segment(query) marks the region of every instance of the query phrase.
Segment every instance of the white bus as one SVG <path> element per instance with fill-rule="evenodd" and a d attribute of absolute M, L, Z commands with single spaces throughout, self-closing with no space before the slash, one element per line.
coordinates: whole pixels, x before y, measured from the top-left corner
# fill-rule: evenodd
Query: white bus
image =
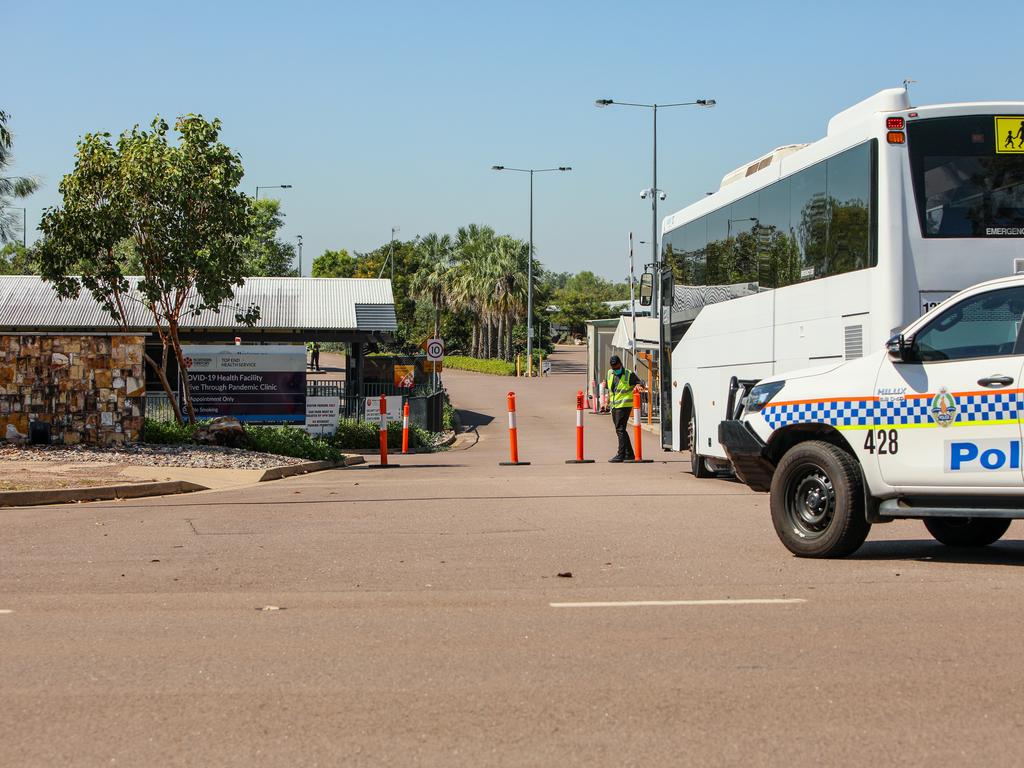
<path fill-rule="evenodd" d="M 662 419 L 663 447 L 676 450 L 691 449 L 694 475 L 703 476 L 728 466 L 718 439 L 718 425 L 740 402 L 744 389 L 765 376 L 855 358 L 885 342 L 892 333 L 956 291 L 983 280 L 1014 273 L 1016 259 L 1024 255 L 1024 102 L 970 103 L 911 107 L 905 88 L 884 90 L 830 119 L 826 137 L 810 144 L 782 147 L 726 175 L 718 191 L 664 219 L 662 228 L 664 269 L 662 273 L 662 359 L 672 359 L 661 375 Z"/>

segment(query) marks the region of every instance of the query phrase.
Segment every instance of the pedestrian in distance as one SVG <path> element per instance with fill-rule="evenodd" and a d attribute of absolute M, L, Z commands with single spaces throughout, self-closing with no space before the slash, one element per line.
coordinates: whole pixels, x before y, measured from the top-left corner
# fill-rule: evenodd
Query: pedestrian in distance
<path fill-rule="evenodd" d="M 310 351 L 310 358 L 309 367 L 313 369 L 316 372 L 320 372 L 319 358 L 320 356 L 320 346 L 318 342 L 314 341 L 309 345 Z"/>
<path fill-rule="evenodd" d="M 620 359 L 616 354 L 610 358 L 610 369 L 607 376 L 607 389 L 612 420 L 618 441 L 618 449 L 616 455 L 609 459 L 610 464 L 636 460 L 628 434 L 628 427 L 633 405 L 633 397 L 634 387 L 641 384 L 634 372 L 625 370 Z"/>

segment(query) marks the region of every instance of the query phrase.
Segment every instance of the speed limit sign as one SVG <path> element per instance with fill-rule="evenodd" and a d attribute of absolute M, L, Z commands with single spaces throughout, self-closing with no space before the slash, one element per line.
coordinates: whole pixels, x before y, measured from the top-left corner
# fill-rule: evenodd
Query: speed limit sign
<path fill-rule="evenodd" d="M 431 362 L 439 362 L 443 360 L 445 350 L 443 341 L 438 338 L 432 338 L 427 341 L 426 346 L 426 352 L 427 360 Z"/>

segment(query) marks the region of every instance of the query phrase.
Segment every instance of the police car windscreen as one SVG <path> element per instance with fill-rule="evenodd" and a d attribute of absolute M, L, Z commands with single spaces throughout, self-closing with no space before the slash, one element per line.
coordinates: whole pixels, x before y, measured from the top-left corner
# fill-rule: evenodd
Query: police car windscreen
<path fill-rule="evenodd" d="M 908 144 L 914 188 L 923 236 L 928 237 L 1024 237 L 1024 115 L 978 116 L 938 118 L 907 122 Z"/>

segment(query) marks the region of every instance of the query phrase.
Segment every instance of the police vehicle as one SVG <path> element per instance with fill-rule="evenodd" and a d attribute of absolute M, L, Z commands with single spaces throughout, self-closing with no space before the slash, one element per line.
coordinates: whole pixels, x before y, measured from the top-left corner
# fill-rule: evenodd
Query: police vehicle
<path fill-rule="evenodd" d="M 920 518 L 936 540 L 951 546 L 984 546 L 999 540 L 1015 518 L 1024 518 L 1024 460 L 1022 456 L 1022 420 L 1024 416 L 1024 274 L 975 285 L 947 299 L 889 340 L 884 349 L 855 360 L 796 371 L 759 381 L 745 396 L 741 388 L 727 407 L 733 418 L 720 423 L 718 436 L 739 478 L 756 491 L 769 491 L 773 524 L 783 544 L 797 556 L 836 557 L 852 554 L 864 541 L 872 524 L 900 518 Z"/>

